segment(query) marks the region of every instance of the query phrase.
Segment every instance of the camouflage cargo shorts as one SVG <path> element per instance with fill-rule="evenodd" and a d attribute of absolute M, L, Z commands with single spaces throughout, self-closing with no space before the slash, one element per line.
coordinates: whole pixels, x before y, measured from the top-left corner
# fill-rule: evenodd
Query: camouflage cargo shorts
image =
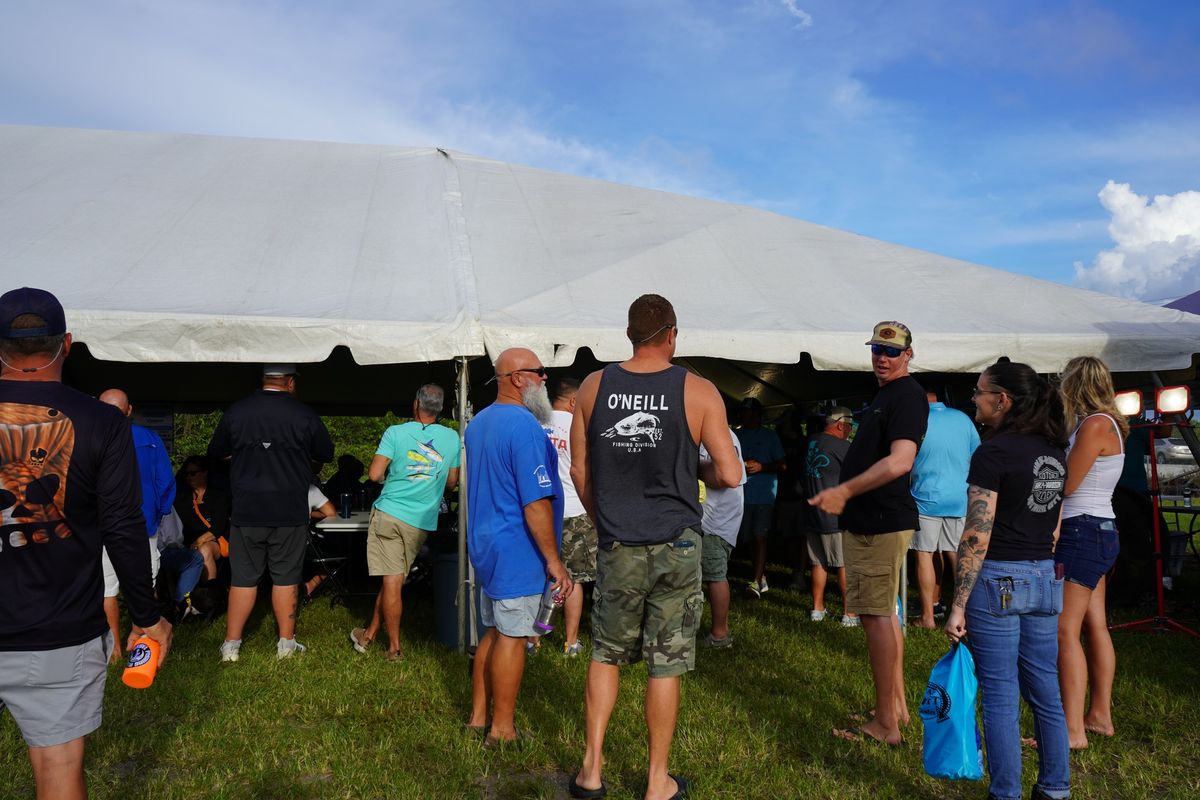
<path fill-rule="evenodd" d="M 696 637 L 703 609 L 700 533 L 688 528 L 672 543 L 644 546 L 626 546 L 616 543 L 599 550 L 592 616 L 593 660 L 603 664 L 624 665 L 646 660 L 649 677 L 675 677 L 694 669 Z"/>
<path fill-rule="evenodd" d="M 596 529 L 587 513 L 564 519 L 561 548 L 562 559 L 573 581 L 577 583 L 591 582 L 596 580 L 598 542 Z"/>

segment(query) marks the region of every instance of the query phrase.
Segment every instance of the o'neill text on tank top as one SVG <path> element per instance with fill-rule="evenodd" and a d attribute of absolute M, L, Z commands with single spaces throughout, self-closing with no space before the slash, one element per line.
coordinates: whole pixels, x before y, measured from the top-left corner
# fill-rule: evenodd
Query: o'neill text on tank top
<path fill-rule="evenodd" d="M 607 404 L 609 409 L 617 410 L 648 411 L 666 411 L 670 410 L 666 402 L 665 394 L 649 395 L 613 394 L 608 397 Z"/>

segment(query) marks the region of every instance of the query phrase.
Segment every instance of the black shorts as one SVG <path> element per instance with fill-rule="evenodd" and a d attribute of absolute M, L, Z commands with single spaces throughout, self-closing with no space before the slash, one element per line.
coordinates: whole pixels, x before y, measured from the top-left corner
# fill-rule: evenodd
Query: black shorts
<path fill-rule="evenodd" d="M 272 582 L 277 586 L 288 586 L 300 584 L 303 572 L 303 566 L 307 542 L 308 526 L 302 525 L 269 527 L 232 525 L 230 539 L 231 585 L 235 587 L 256 587 L 263 573 L 265 567 L 269 569 Z"/>

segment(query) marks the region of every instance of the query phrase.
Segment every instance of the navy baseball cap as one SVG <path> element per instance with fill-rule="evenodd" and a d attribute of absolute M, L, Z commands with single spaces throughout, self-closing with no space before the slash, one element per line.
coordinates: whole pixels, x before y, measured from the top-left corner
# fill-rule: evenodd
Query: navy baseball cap
<path fill-rule="evenodd" d="M 54 295 L 45 290 L 27 287 L 8 291 L 0 297 L 0 339 L 15 339 L 61 335 L 66 333 L 65 317 L 62 305 Z M 19 317 L 27 314 L 36 315 L 44 321 L 44 325 L 31 328 L 12 328 L 14 321 Z"/>

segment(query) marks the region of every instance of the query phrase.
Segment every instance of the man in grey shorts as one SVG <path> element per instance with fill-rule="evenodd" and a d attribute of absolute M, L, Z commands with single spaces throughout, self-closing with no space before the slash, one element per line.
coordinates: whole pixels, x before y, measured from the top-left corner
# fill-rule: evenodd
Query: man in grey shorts
<path fill-rule="evenodd" d="M 306 649 L 294 639 L 298 600 L 297 587 L 301 581 L 310 514 L 308 491 L 312 476 L 312 462 L 325 463 L 333 459 L 334 446 L 320 417 L 296 399 L 297 371 L 293 364 L 273 364 L 263 367 L 262 390 L 232 405 L 222 417 L 208 448 L 208 457 L 214 462 L 230 457 L 233 507 L 230 541 L 231 582 L 225 640 L 220 649 L 222 662 L 236 662 L 239 658 L 242 633 L 257 598 L 257 586 L 265 569 L 269 569 L 273 585 L 271 598 L 279 635 L 276 654 L 281 660 Z"/>
<path fill-rule="evenodd" d="M 911 489 L 919 514 L 919 524 L 909 547 L 914 553 L 921 604 L 920 618 L 913 625 L 930 629 L 935 627 L 936 608 L 940 605 L 941 577 L 945 572 L 953 577 L 959 542 L 962 536 L 967 508 L 967 476 L 972 455 L 981 442 L 973 421 L 967 415 L 940 402 L 935 392 L 930 391 L 925 394 L 929 404 L 927 432 L 914 462 Z"/>
<path fill-rule="evenodd" d="M 481 589 L 481 622 L 486 631 L 477 647 L 472 672 L 472 714 L 467 727 L 483 732 L 491 718 L 484 745 L 491 747 L 519 738 L 513 718 L 525 662 L 525 638 L 540 633 L 533 627 L 542 594 L 550 581 L 561 598 L 566 599 L 574 585 L 559 555 L 563 509 L 563 493 L 558 473 L 556 449 L 541 427 L 550 420 L 551 408 L 545 385 L 546 372 L 536 354 L 522 347 L 503 351 L 495 362 L 497 399 L 473 418 L 466 428 L 469 556 Z"/>
<path fill-rule="evenodd" d="M 744 486 L 748 477 L 742 463 L 742 478 L 738 486 L 728 487 L 706 483 L 702 522 L 701 579 L 710 602 L 712 622 L 710 632 L 701 640 L 703 645 L 718 649 L 732 647 L 733 637 L 728 625 L 730 598 L 728 579 L 728 562 L 737 540 L 744 509 Z M 740 442 L 731 429 L 730 435 L 739 463 L 743 460 Z M 711 463 L 711 458 L 702 444 L 700 450 L 700 464 L 706 466 Z"/>
<path fill-rule="evenodd" d="M 47 291 L 25 288 L 0 295 L 0 512 L 0 712 L 7 707 L 26 742 L 39 798 L 85 798 L 84 738 L 101 724 L 107 661 L 114 644 L 102 607 L 101 549 L 106 548 L 121 585 L 134 626 L 128 645 L 144 633 L 158 642 L 160 666 L 170 648 L 172 626 L 160 616 L 153 596 L 146 526 L 141 507 L 141 484 L 129 422 L 118 410 L 61 384 L 62 367 L 72 345 L 61 304 Z"/>
<path fill-rule="evenodd" d="M 812 566 L 812 585 L 813 608 L 809 618 L 815 622 L 823 621 L 827 615 L 824 597 L 829 572 L 834 570 L 844 605 L 846 589 L 846 578 L 842 542 L 842 533 L 837 516 L 809 506 L 805 528 L 808 551 Z M 824 430 L 809 439 L 805 460 L 803 479 L 807 496 L 814 497 L 822 490 L 839 484 L 842 463 L 849 446 L 847 441 L 853 429 L 852 413 L 845 406 L 836 406 L 824 419 Z M 860 625 L 858 616 L 845 609 L 840 623 L 847 628 Z"/>

